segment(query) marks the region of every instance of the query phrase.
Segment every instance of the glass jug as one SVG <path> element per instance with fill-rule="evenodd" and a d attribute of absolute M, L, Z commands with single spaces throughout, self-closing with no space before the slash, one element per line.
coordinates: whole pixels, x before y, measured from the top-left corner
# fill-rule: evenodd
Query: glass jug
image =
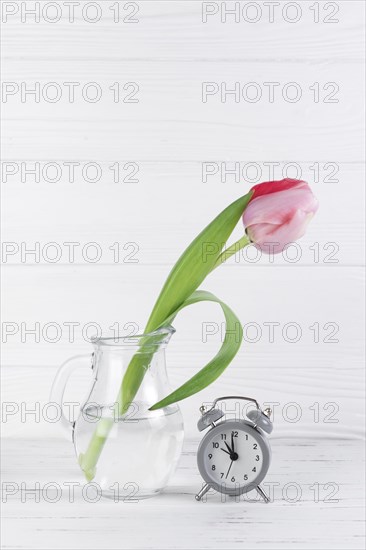
<path fill-rule="evenodd" d="M 94 351 L 93 355 L 73 357 L 61 366 L 55 378 L 51 392 L 51 402 L 58 403 L 62 410 L 64 392 L 68 378 L 75 369 L 85 364 L 94 371 L 92 386 L 85 403 L 81 406 L 78 418 L 72 424 L 62 413 L 61 422 L 72 437 L 78 461 L 87 481 L 96 484 L 102 495 L 114 499 L 142 499 L 158 494 L 167 484 L 176 467 L 182 448 L 184 431 L 182 416 L 177 403 L 151 412 L 149 408 L 171 392 L 166 371 L 165 349 L 175 330 L 169 326 L 148 334 L 125 337 L 97 338 L 92 341 Z M 138 387 L 130 402 L 121 409 L 121 384 L 136 366 L 141 370 Z"/>

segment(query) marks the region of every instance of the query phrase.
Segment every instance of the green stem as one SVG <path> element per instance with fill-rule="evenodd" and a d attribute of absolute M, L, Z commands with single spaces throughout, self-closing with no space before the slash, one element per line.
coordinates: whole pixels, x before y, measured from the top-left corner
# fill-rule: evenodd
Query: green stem
<path fill-rule="evenodd" d="M 120 417 L 124 414 L 135 397 L 141 384 L 154 352 L 142 351 L 141 347 L 141 352 L 134 355 L 130 362 L 124 376 L 117 398 Z M 79 455 L 79 463 L 85 475 L 87 481 L 91 481 L 95 476 L 96 466 L 109 434 L 113 426 L 113 419 L 106 418 L 100 420 L 98 423 L 85 453 Z M 252 243 L 245 234 L 243 237 L 223 251 L 219 256 L 213 266 L 211 272 L 243 248 Z M 152 327 L 150 322 L 149 331 L 155 330 L 159 327 Z M 168 322 L 172 322 L 171 318 Z"/>
<path fill-rule="evenodd" d="M 252 243 L 246 234 L 237 241 L 231 245 L 227 248 L 220 254 L 211 270 L 211 272 L 222 264 L 246 246 L 250 245 Z"/>
<path fill-rule="evenodd" d="M 246 245 L 251 244 L 246 235 L 231 247 L 224 251 L 215 259 L 214 255 L 207 254 L 204 261 L 202 257 L 203 246 L 208 243 L 215 245 L 219 251 L 220 244 L 227 241 L 251 198 L 252 191 L 235 201 L 220 213 L 192 242 L 177 261 L 167 279 L 156 302 L 145 329 L 145 333 L 150 333 L 164 325 L 190 298 L 209 273 Z M 139 351 L 131 360 L 124 375 L 117 398 L 120 415 L 124 414 L 135 397 L 154 353 L 151 347 L 144 349 L 141 344 Z M 88 481 L 94 478 L 98 460 L 113 425 L 113 420 L 106 418 L 99 421 L 95 429 L 86 452 L 79 455 L 79 463 Z"/>
<path fill-rule="evenodd" d="M 126 413 L 138 390 L 142 382 L 145 373 L 149 365 L 154 352 L 136 353 L 132 358 L 125 373 L 117 398 L 118 410 L 118 419 Z M 81 453 L 78 458 L 79 464 L 84 473 L 88 483 L 94 478 L 96 471 L 96 466 L 100 456 L 114 423 L 113 418 L 102 418 L 98 422 L 85 453 Z"/>
<path fill-rule="evenodd" d="M 141 352 L 134 355 L 130 362 L 126 371 L 118 394 L 117 401 L 119 405 L 119 415 L 122 416 L 127 410 L 130 404 L 135 397 L 141 384 L 154 352 L 144 351 L 141 348 Z M 113 419 L 107 418 L 100 420 L 98 423 L 85 453 L 79 455 L 79 463 L 84 473 L 87 480 L 90 481 L 94 478 L 96 470 L 96 466 L 109 434 L 113 426 Z M 252 243 L 245 234 L 243 237 L 223 251 L 219 256 L 213 266 L 211 272 L 243 248 Z M 150 322 L 149 331 L 155 330 L 159 327 L 152 327 Z M 171 318 L 168 322 L 172 322 Z"/>
<path fill-rule="evenodd" d="M 85 478 L 89 482 L 94 478 L 96 471 L 96 466 L 109 434 L 113 426 L 113 418 L 101 418 L 98 422 L 88 447 L 85 453 L 80 453 L 78 460 L 80 466 L 84 472 Z"/>

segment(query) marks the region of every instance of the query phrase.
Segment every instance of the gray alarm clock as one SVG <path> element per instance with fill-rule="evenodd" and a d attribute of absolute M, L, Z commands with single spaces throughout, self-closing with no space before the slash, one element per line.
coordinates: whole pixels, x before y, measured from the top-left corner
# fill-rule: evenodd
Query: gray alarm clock
<path fill-rule="evenodd" d="M 271 458 L 271 451 L 266 435 L 272 432 L 273 426 L 270 419 L 271 409 L 262 410 L 255 399 L 241 396 L 228 396 L 215 399 L 210 409 L 200 408 L 201 417 L 197 425 L 199 431 L 210 428 L 201 441 L 197 453 L 197 460 L 199 472 L 206 483 L 196 496 L 196 500 L 201 500 L 204 494 L 212 488 L 221 493 L 231 496 L 237 496 L 255 489 L 268 504 L 269 499 L 260 485 L 267 473 Z M 220 401 L 225 401 L 230 399 L 242 400 L 254 403 L 256 408 L 248 411 L 245 419 L 223 420 L 225 413 L 215 406 Z"/>

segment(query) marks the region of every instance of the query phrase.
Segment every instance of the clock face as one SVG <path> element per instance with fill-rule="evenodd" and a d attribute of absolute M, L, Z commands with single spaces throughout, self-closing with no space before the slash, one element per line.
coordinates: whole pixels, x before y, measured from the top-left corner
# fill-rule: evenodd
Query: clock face
<path fill-rule="evenodd" d="M 252 489 L 262 481 L 266 474 L 269 466 L 270 454 L 268 443 L 254 427 L 238 421 L 228 421 L 219 424 L 209 431 L 201 443 L 198 454 L 198 464 L 200 472 L 205 481 L 214 485 L 217 490 L 226 493 L 239 494 Z"/>

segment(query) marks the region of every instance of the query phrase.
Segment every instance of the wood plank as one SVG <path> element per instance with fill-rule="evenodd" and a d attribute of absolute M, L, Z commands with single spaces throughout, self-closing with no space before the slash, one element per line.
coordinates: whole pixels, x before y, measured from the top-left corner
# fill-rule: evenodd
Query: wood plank
<path fill-rule="evenodd" d="M 257 63 L 267 59 L 285 61 L 297 59 L 302 62 L 339 59 L 358 60 L 363 58 L 363 29 L 364 3 L 356 0 L 337 2 L 329 6 L 325 1 L 319 2 L 319 22 L 315 22 L 313 2 L 307 1 L 298 2 L 300 17 L 296 23 L 297 14 L 286 9 L 287 2 L 281 1 L 275 11 L 272 24 L 265 2 L 257 2 L 259 19 L 257 23 L 249 22 L 256 19 L 256 14 L 248 10 L 247 21 L 241 15 L 239 23 L 229 16 L 226 23 L 221 23 L 221 13 L 208 17 L 206 24 L 202 20 L 202 3 L 198 1 L 151 2 L 140 0 L 137 4 L 140 12 L 133 18 L 140 20 L 136 24 L 113 23 L 112 2 L 99 3 L 102 12 L 100 20 L 92 25 L 82 18 L 82 10 L 87 1 L 83 0 L 75 13 L 75 21 L 70 23 L 66 6 L 62 11 L 61 20 L 55 23 L 48 23 L 43 16 L 38 24 L 34 24 L 34 17 L 30 16 L 25 23 L 21 23 L 21 11 L 10 17 L 4 27 L 4 42 L 8 58 L 16 59 L 20 55 L 26 59 L 55 59 L 62 57 L 70 61 L 75 59 L 116 60 L 132 59 L 136 61 L 163 59 L 195 62 L 202 59 L 206 61 L 249 59 Z M 248 2 L 240 2 L 241 13 Z M 131 12 L 127 9 L 121 13 L 122 17 Z M 50 13 L 49 17 L 56 17 Z"/>
<path fill-rule="evenodd" d="M 326 267 L 257 267 L 252 265 L 248 270 L 246 266 L 222 268 L 213 274 L 203 287 L 214 292 L 234 308 L 245 329 L 247 344 L 239 353 L 250 354 L 250 363 L 255 366 L 268 363 L 284 366 L 296 364 L 307 368 L 309 364 L 323 364 L 337 368 L 358 368 L 363 357 L 362 347 L 364 323 L 362 308 L 350 308 L 350 304 L 362 303 L 363 289 L 363 268 L 330 269 Z M 112 269 L 108 266 L 21 266 L 9 266 L 4 272 L 4 284 L 7 289 L 3 296 L 3 322 L 16 324 L 13 328 L 7 324 L 8 337 L 4 342 L 4 364 L 58 364 L 61 358 L 73 352 L 78 353 L 88 347 L 87 340 L 99 330 L 98 326 L 88 328 L 88 323 L 98 323 L 102 333 L 113 335 L 113 330 L 123 330 L 124 323 L 135 323 L 138 329 L 143 327 L 168 271 L 165 266 L 148 266 L 149 277 L 142 265 L 127 264 Z M 219 309 L 211 303 L 187 309 L 176 320 L 177 335 L 171 345 L 185 354 L 190 348 L 193 354 L 202 352 L 206 358 L 219 347 L 222 334 L 221 324 L 223 320 Z M 40 338 L 25 332 L 39 322 Z M 267 323 L 278 323 L 273 344 Z M 73 344 L 71 334 L 66 323 L 77 323 Z M 48 333 L 47 323 L 51 325 Z"/>
<path fill-rule="evenodd" d="M 79 126 L 92 121 L 102 127 L 115 121 L 120 124 L 133 120 L 163 122 L 160 106 L 164 105 L 163 121 L 170 121 L 178 124 L 198 121 L 206 125 L 239 126 L 241 121 L 249 129 L 258 124 L 259 115 L 269 125 L 278 125 L 286 113 L 294 131 L 301 118 L 305 128 L 318 128 L 337 127 L 339 134 L 342 127 L 352 130 L 363 124 L 357 115 L 362 106 L 363 75 L 355 65 L 345 62 L 310 64 L 304 68 L 296 62 L 277 65 L 271 62 L 254 65 L 240 62 L 228 64 L 218 60 L 213 67 L 203 63 L 192 64 L 166 63 L 103 62 L 98 65 L 91 58 L 89 65 L 84 63 L 81 75 L 79 62 L 67 63 L 62 60 L 45 63 L 38 60 L 36 72 L 24 72 L 24 64 L 10 64 L 4 75 L 5 82 L 11 82 L 19 88 L 16 93 L 4 94 L 4 114 L 6 119 L 12 120 L 20 118 L 26 123 L 33 121 L 52 120 L 55 124 L 75 120 Z M 96 102 L 87 99 L 98 94 L 93 90 L 88 92 L 87 87 L 93 81 L 99 90 L 99 98 Z M 78 82 L 71 100 L 65 81 Z M 38 103 L 33 94 L 26 95 L 26 89 L 34 89 L 37 82 L 40 90 Z M 139 89 L 128 86 L 124 91 L 123 86 L 129 82 L 137 83 Z M 46 90 L 50 82 L 54 83 L 54 89 Z M 116 92 L 115 82 L 120 82 L 120 90 Z M 232 93 L 237 82 L 237 94 Z M 50 99 L 58 95 L 57 102 Z"/>
<path fill-rule="evenodd" d="M 221 548 L 225 546 L 235 549 L 299 549 L 320 548 L 355 549 L 364 547 L 363 528 L 364 496 L 359 477 L 363 464 L 363 448 L 360 442 L 340 440 L 318 441 L 310 440 L 272 440 L 273 462 L 265 481 L 267 490 L 272 486 L 275 501 L 266 506 L 258 502 L 220 502 L 218 495 L 209 495 L 205 503 L 194 502 L 194 495 L 202 484 L 195 462 L 197 440 L 186 442 L 178 469 L 169 486 L 161 496 L 133 504 L 103 500 L 93 503 L 83 501 L 81 489 L 84 485 L 71 449 L 56 440 L 45 441 L 35 440 L 26 443 L 27 467 L 24 466 L 25 441 L 7 440 L 3 452 L 3 482 L 24 483 L 26 488 L 34 488 L 37 481 L 42 489 L 49 481 L 59 485 L 61 497 L 58 502 L 50 503 L 41 495 L 38 504 L 31 495 L 22 504 L 20 492 L 7 498 L 3 506 L 3 548 L 58 549 L 69 547 L 76 549 L 96 549 L 117 547 L 125 549 L 170 549 L 185 550 L 193 545 L 203 549 Z M 65 481 L 79 483 L 75 491 L 75 502 L 69 503 Z M 57 496 L 50 486 L 46 495 L 50 498 Z M 316 483 L 319 491 L 319 502 L 315 501 Z"/>
<path fill-rule="evenodd" d="M 188 438 L 197 436 L 196 424 L 199 417 L 199 407 L 204 403 L 210 403 L 218 396 L 239 394 L 253 396 L 264 406 L 272 406 L 274 427 L 273 438 L 295 437 L 329 438 L 364 438 L 364 369 L 350 370 L 345 381 L 342 371 L 331 368 L 310 366 L 308 370 L 296 367 L 264 366 L 255 369 L 248 361 L 231 366 L 215 383 L 201 392 L 180 403 L 185 425 L 185 433 Z M 50 365 L 45 367 L 32 366 L 22 367 L 12 366 L 2 367 L 3 437 L 22 438 L 61 438 L 65 435 L 58 424 L 47 420 L 47 404 L 49 400 L 50 389 L 57 369 Z M 196 364 L 201 356 L 189 358 L 168 353 L 168 375 L 172 388 L 178 387 L 195 374 L 200 365 Z M 65 402 L 74 403 L 75 415 L 70 419 L 74 420 L 92 382 L 92 373 L 88 370 L 78 369 L 72 376 L 65 395 Z M 227 406 L 227 411 L 234 410 Z"/>
<path fill-rule="evenodd" d="M 172 267 L 181 252 L 201 229 L 225 206 L 248 190 L 253 184 L 270 179 L 280 179 L 285 176 L 302 178 L 308 181 L 319 201 L 320 208 L 302 240 L 285 255 L 259 257 L 253 248 L 238 255 L 235 261 L 230 259 L 229 265 L 246 266 L 273 265 L 305 265 L 331 267 L 362 264 L 364 260 L 364 166 L 360 163 L 352 164 L 320 161 L 282 161 L 272 168 L 264 161 L 253 161 L 242 156 L 227 162 L 222 158 L 200 162 L 150 162 L 137 160 L 138 171 L 134 177 L 138 182 L 113 183 L 112 160 L 108 163 L 96 159 L 102 175 L 100 181 L 92 183 L 77 179 L 73 184 L 69 180 L 69 172 L 64 160 L 57 161 L 63 177 L 55 184 L 43 180 L 38 185 L 30 174 L 24 183 L 19 182 L 23 171 L 34 167 L 34 160 L 18 161 L 15 166 L 18 173 L 8 177 L 3 186 L 3 198 L 7 205 L 3 213 L 3 260 L 4 264 L 31 265 L 92 265 L 96 255 L 101 255 L 97 263 L 112 266 L 118 263 L 159 264 Z M 131 173 L 131 168 L 122 169 L 128 161 L 119 159 L 122 179 Z M 39 245 L 39 256 L 21 254 L 29 249 L 33 250 Z M 239 169 L 239 175 L 225 175 L 225 170 Z M 202 173 L 207 170 L 215 170 L 215 174 L 204 179 Z M 79 176 L 87 162 L 80 158 Z M 240 222 L 234 236 L 241 237 L 242 227 Z M 76 243 L 73 257 L 69 242 Z M 94 242 L 99 249 L 87 245 Z M 55 242 L 56 248 L 47 244 Z M 204 162 L 211 162 L 209 169 Z M 39 165 L 47 167 L 47 161 Z"/>
<path fill-rule="evenodd" d="M 15 96 L 8 97 L 4 106 L 4 155 L 9 160 L 25 157 L 38 159 L 41 144 L 45 158 L 62 158 L 74 160 L 75 154 L 85 158 L 117 158 L 121 153 L 128 158 L 140 157 L 150 160 L 201 160 L 205 158 L 233 158 L 245 155 L 251 159 L 260 153 L 268 161 L 286 158 L 296 158 L 300 151 L 306 151 L 307 158 L 317 157 L 350 161 L 359 161 L 363 159 L 362 118 L 358 115 L 362 108 L 363 75 L 348 62 L 303 66 L 296 62 L 278 66 L 271 62 L 256 65 L 239 63 L 229 64 L 217 61 L 213 68 L 205 63 L 177 65 L 174 61 L 168 68 L 162 63 L 155 68 L 149 63 L 110 64 L 110 77 L 106 81 L 104 64 L 99 76 L 93 60 L 84 78 L 77 77 L 80 70 L 79 63 L 61 62 L 61 69 L 53 62 L 47 79 L 26 78 L 25 84 L 31 88 L 37 80 L 43 88 L 47 82 L 55 82 L 61 89 L 61 99 L 55 103 L 44 101 L 42 95 L 39 104 L 30 96 L 22 103 L 20 90 Z M 96 82 L 103 94 L 96 104 L 84 100 L 80 92 L 71 104 L 58 72 L 67 71 L 66 81 L 78 81 L 82 90 L 90 82 Z M 137 97 L 138 103 L 115 102 L 111 87 L 117 79 L 123 85 L 127 82 L 135 82 L 140 88 Z M 203 82 L 210 82 L 218 88 L 214 95 L 203 102 Z M 220 90 L 233 88 L 238 81 L 239 98 L 230 95 L 222 102 Z M 19 65 L 17 77 L 12 72 L 8 80 L 20 86 L 25 78 Z M 273 100 L 270 96 L 268 82 L 276 83 Z M 293 94 L 298 94 L 299 100 L 292 103 Z M 255 102 L 251 101 L 253 93 L 260 98 Z M 292 82 L 296 84 L 287 92 L 287 85 Z M 319 93 L 314 91 L 314 83 L 321 88 Z M 272 133 L 275 129 L 275 141 Z"/>

